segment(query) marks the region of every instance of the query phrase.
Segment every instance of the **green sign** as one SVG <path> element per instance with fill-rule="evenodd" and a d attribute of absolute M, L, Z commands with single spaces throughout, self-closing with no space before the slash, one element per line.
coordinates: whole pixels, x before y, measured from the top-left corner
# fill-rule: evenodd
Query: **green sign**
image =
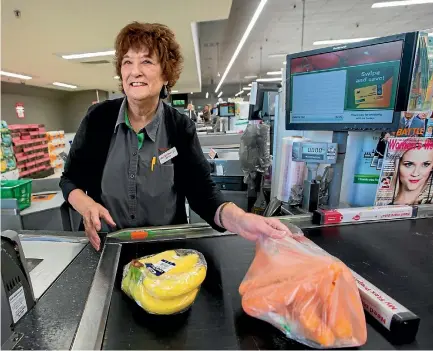
<path fill-rule="evenodd" d="M 398 79 L 400 64 L 398 60 L 378 63 L 347 67 L 346 98 L 345 110 L 394 109 L 395 103 L 395 97 Z"/>
<path fill-rule="evenodd" d="M 172 102 L 173 106 L 184 106 L 185 104 L 185 100 L 173 100 Z"/>

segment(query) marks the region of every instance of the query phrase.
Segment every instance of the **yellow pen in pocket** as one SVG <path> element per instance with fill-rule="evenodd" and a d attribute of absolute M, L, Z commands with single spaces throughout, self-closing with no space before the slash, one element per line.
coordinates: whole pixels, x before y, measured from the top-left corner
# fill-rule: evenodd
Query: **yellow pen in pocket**
<path fill-rule="evenodd" d="M 156 164 L 156 157 L 154 157 L 152 158 L 151 167 L 151 171 L 153 172 L 155 164 Z"/>

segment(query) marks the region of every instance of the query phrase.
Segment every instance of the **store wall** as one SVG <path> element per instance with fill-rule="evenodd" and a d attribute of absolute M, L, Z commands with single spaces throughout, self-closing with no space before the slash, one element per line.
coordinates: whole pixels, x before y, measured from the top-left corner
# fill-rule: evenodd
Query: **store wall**
<path fill-rule="evenodd" d="M 50 130 L 56 130 L 63 129 L 64 100 L 68 92 L 59 91 L 52 89 L 43 88 L 3 82 L 1 84 L 1 119 L 5 120 L 8 124 L 28 124 L 39 123 L 43 124 Z M 23 103 L 25 111 L 25 119 L 18 119 L 16 115 L 15 106 L 16 103 Z"/>
<path fill-rule="evenodd" d="M 79 126 L 81 121 L 86 114 L 88 109 L 97 99 L 96 90 L 88 90 L 86 91 L 82 91 L 70 93 L 64 100 L 64 129 L 66 133 L 72 133 L 76 132 Z M 99 90 L 98 89 L 99 101 L 103 101 L 108 99 L 108 92 Z"/>

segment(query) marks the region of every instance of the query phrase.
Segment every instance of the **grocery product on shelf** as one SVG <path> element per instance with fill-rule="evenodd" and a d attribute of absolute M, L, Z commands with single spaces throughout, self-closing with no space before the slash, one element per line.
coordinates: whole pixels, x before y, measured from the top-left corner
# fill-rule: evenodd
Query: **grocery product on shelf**
<path fill-rule="evenodd" d="M 8 127 L 11 132 L 13 146 L 13 150 L 15 154 L 17 166 L 20 178 L 43 178 L 55 173 L 50 163 L 48 148 L 48 141 L 44 125 L 40 124 L 15 124 Z"/>
<path fill-rule="evenodd" d="M 51 166 L 56 170 L 62 170 L 64 166 L 64 161 L 60 154 L 65 152 L 65 134 L 63 130 L 59 131 L 48 131 L 46 134 L 48 141 L 48 146 L 50 161 Z"/>
<path fill-rule="evenodd" d="M 168 315 L 182 312 L 189 308 L 193 303 L 206 276 L 207 264 L 202 254 L 194 250 L 178 249 L 180 250 L 170 250 L 154 255 L 144 257 L 134 260 L 125 266 L 123 273 L 122 286 L 122 290 L 138 304 L 142 308 L 149 313 L 153 314 Z"/>
<path fill-rule="evenodd" d="M 16 161 L 12 144 L 12 138 L 11 133 L 8 126 L 6 122 L 2 120 L 0 128 L 1 136 L 0 159 L 1 157 L 1 174 L 9 172 L 14 171 L 17 167 Z"/>

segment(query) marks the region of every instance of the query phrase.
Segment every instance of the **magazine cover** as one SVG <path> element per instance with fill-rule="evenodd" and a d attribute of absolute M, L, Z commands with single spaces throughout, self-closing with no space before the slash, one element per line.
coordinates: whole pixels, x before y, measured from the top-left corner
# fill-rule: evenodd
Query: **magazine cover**
<path fill-rule="evenodd" d="M 433 138 L 421 137 L 416 137 L 406 138 L 392 138 L 388 139 L 386 152 L 384 157 L 382 170 L 376 194 L 375 205 L 381 206 L 386 205 L 401 205 L 428 204 L 432 203 L 433 195 Z"/>
<path fill-rule="evenodd" d="M 397 137 L 413 137 L 420 136 L 431 137 L 433 133 L 433 111 L 426 111 L 424 112 L 415 112 L 417 113 L 409 112 L 401 112 L 401 116 L 398 129 L 395 133 L 392 133 Z"/>
<path fill-rule="evenodd" d="M 415 59 L 414 61 L 411 86 L 408 106 L 407 110 L 413 112 L 431 110 L 433 109 L 433 29 L 425 31 L 420 31 L 418 41 Z"/>

